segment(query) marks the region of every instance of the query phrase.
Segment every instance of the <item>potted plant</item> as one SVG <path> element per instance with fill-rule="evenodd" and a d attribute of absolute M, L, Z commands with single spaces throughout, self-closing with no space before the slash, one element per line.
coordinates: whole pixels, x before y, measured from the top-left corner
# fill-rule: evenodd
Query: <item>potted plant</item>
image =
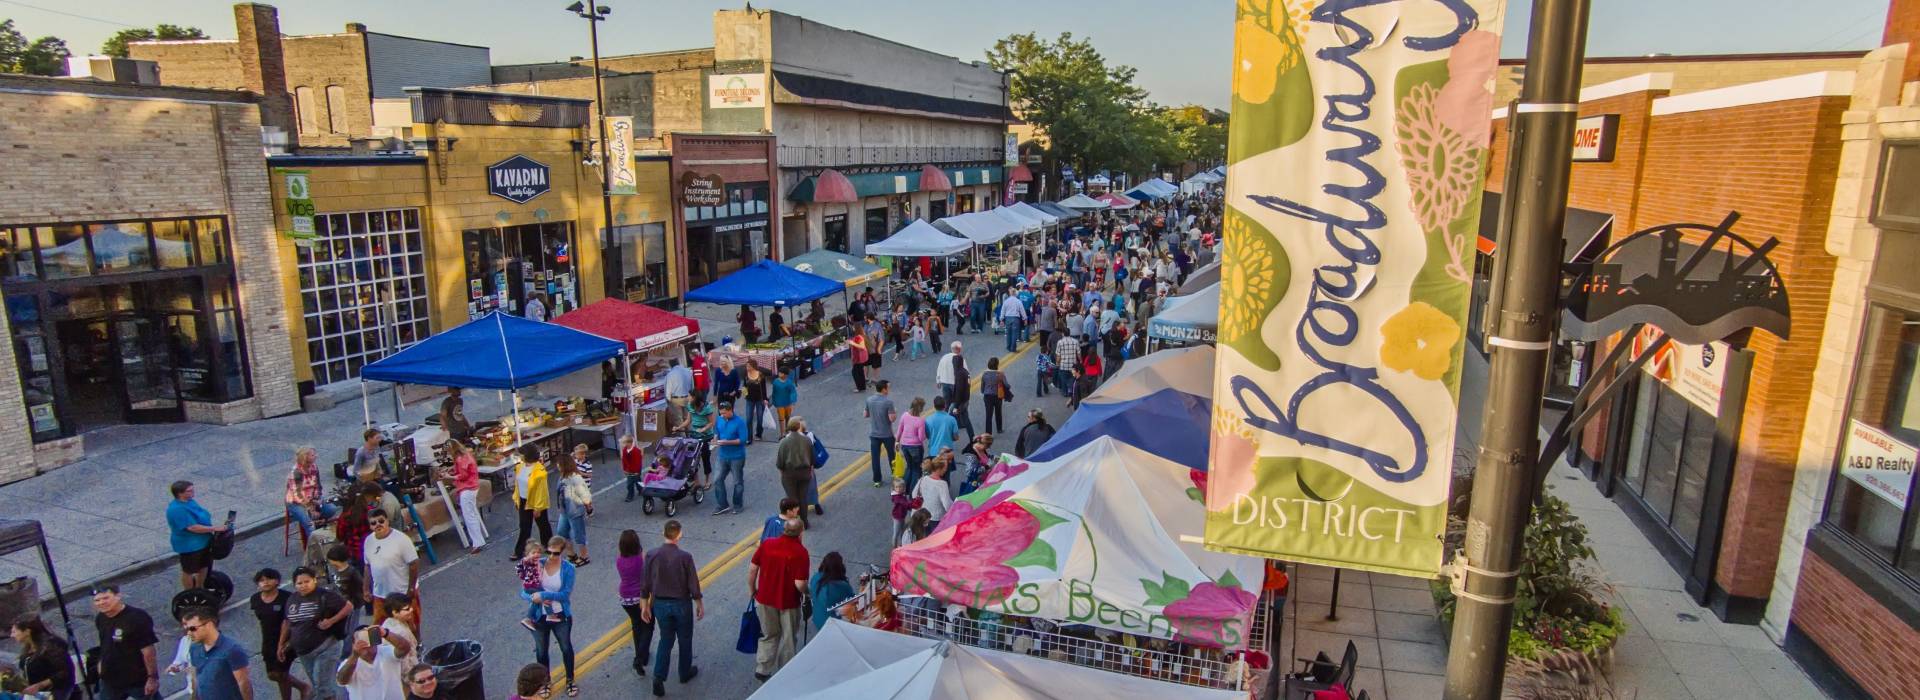
<path fill-rule="evenodd" d="M 1508 645 L 1510 678 L 1537 686 L 1605 686 L 1614 647 L 1627 628 L 1618 610 L 1608 603 L 1609 585 L 1591 573 L 1597 568 L 1585 525 L 1572 514 L 1567 504 L 1549 492 L 1533 510 L 1531 521 L 1525 533 Z M 1431 584 L 1438 615 L 1444 628 L 1450 631 L 1456 605 L 1455 597 L 1443 578 Z M 1450 518 L 1447 550 L 1452 553 L 1464 540 L 1464 521 L 1457 516 Z"/>

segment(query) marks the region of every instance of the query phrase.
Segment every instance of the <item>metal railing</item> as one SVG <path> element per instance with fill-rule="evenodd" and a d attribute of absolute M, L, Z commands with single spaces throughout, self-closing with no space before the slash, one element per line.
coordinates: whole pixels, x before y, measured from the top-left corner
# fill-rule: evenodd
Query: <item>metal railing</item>
<path fill-rule="evenodd" d="M 781 167 L 841 167 L 846 166 L 933 163 L 998 162 L 1002 157 L 1002 146 L 822 146 L 781 144 L 778 148 L 778 157 Z"/>
<path fill-rule="evenodd" d="M 1261 687 L 1256 676 L 1272 670 L 1253 671 L 1239 653 L 1166 640 L 1129 635 L 1077 626 L 1073 633 L 1046 619 L 1008 615 L 984 614 L 977 610 L 949 609 L 923 596 L 898 599 L 891 631 L 923 638 L 948 641 L 975 647 L 1029 655 L 1100 670 L 1175 683 L 1219 689 L 1242 690 Z M 1263 595 L 1256 606 L 1247 650 L 1265 650 L 1273 629 L 1270 600 Z M 878 589 L 868 585 L 851 603 L 863 610 L 870 608 Z M 1101 638 L 1130 639 L 1132 644 Z"/>

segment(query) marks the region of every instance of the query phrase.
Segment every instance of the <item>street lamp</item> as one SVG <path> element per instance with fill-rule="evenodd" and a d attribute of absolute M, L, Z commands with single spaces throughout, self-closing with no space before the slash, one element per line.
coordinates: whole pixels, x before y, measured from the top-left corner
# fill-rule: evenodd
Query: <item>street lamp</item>
<path fill-rule="evenodd" d="M 595 110 L 597 116 L 600 147 L 599 159 L 602 176 L 603 230 L 604 234 L 602 262 L 607 293 L 610 298 L 617 292 L 623 293 L 620 268 L 621 244 L 613 232 L 614 220 L 611 202 L 611 169 L 604 97 L 597 37 L 597 25 L 610 14 L 610 7 L 603 5 L 588 5 L 582 2 L 575 2 L 564 9 L 589 22 L 595 90 Z"/>

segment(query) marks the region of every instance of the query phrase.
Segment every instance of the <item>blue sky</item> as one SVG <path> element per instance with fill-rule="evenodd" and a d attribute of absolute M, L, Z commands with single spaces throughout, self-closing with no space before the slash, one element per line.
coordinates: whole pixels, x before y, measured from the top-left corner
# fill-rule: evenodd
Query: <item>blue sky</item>
<path fill-rule="evenodd" d="M 996 38 L 1029 30 L 1049 37 L 1065 30 L 1091 39 L 1110 61 L 1139 68 L 1139 82 L 1162 104 L 1198 103 L 1221 108 L 1227 99 L 1233 5 L 1229 0 L 1104 0 L 1098 3 L 1051 0 L 972 0 L 964 2 L 925 2 L 914 0 L 759 0 L 753 3 L 970 60 L 981 59 Z M 1868 48 L 1879 45 L 1888 0 L 1595 0 L 1590 32 L 1589 56 L 1807 51 Z M 280 7 L 283 31 L 290 33 L 338 33 L 347 22 L 362 22 L 375 31 L 489 46 L 496 64 L 550 60 L 588 53 L 585 23 L 562 9 L 570 0 L 269 0 Z M 53 33 L 78 51 L 96 51 L 101 41 L 124 26 L 148 26 L 162 22 L 199 26 L 217 39 L 234 36 L 230 2 L 219 0 L 0 0 L 0 18 L 11 17 L 29 38 Z M 742 4 L 701 0 L 599 0 L 614 9 L 602 32 L 602 51 L 609 54 L 711 46 L 711 11 Z M 1522 55 L 1529 0 L 1509 0 L 1504 56 Z"/>

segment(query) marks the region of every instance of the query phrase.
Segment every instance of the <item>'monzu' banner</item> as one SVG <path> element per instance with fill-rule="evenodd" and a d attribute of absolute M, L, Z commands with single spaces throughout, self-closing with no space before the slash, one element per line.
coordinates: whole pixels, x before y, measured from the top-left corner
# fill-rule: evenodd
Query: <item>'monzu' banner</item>
<path fill-rule="evenodd" d="M 1239 0 L 1237 19 L 1214 419 L 1205 540 L 1209 549 L 1430 578 L 1441 561 L 1467 303 L 1490 127 L 1490 92 L 1500 41 L 1502 0 Z"/>

